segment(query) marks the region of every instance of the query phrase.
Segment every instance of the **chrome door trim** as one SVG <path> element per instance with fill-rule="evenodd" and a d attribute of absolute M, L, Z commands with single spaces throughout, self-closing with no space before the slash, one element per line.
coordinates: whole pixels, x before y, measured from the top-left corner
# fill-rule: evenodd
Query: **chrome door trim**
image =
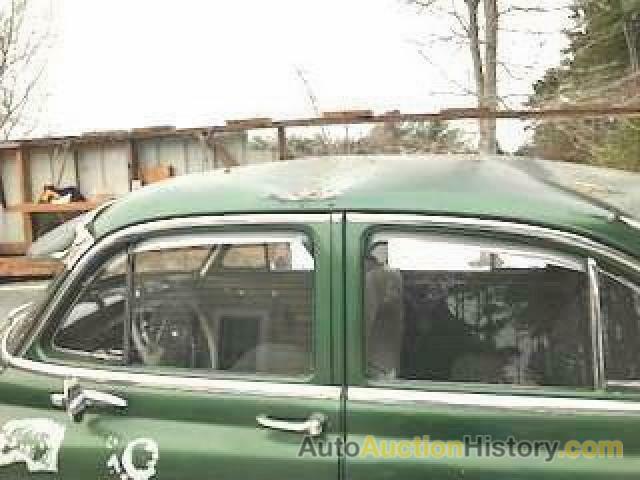
<path fill-rule="evenodd" d="M 215 393 L 248 394 L 265 396 L 339 400 L 341 391 L 340 387 L 299 383 L 286 383 L 246 380 L 165 375 L 71 366 L 33 361 L 11 353 L 8 348 L 8 337 L 18 324 L 19 318 L 15 318 L 5 331 L 0 342 L 0 356 L 6 365 L 17 369 L 62 378 L 74 378 L 90 382 L 169 389 Z M 328 214 L 277 214 L 229 215 L 189 217 L 154 221 L 125 228 L 98 240 L 94 246 L 80 258 L 77 264 L 64 281 L 45 310 L 33 335 L 34 338 L 38 336 L 43 326 L 48 323 L 50 315 L 63 296 L 69 285 L 88 268 L 93 260 L 118 243 L 141 235 L 195 227 L 233 225 L 288 225 L 330 222 L 332 216 Z"/>
<path fill-rule="evenodd" d="M 8 365 L 19 370 L 46 375 L 63 379 L 72 379 L 103 384 L 131 386 L 213 393 L 220 393 L 267 396 L 272 397 L 303 398 L 333 400 L 340 400 L 341 387 L 298 383 L 284 383 L 259 381 L 164 375 L 70 366 L 35 361 L 20 357 L 14 356 L 7 351 L 7 334 L 2 337 L 1 351 L 4 362 Z M 10 332 L 15 323 L 7 330 Z"/>
<path fill-rule="evenodd" d="M 577 398 L 566 398 L 545 396 L 466 393 L 435 391 L 420 391 L 416 390 L 367 387 L 349 387 L 347 393 L 347 401 L 357 401 L 366 403 L 387 404 L 413 404 L 431 406 L 475 407 L 502 410 L 511 410 L 537 412 L 562 413 L 572 414 L 577 413 L 600 412 L 640 412 L 640 403 L 624 401 Z"/>
<path fill-rule="evenodd" d="M 640 380 L 607 380 L 606 383 L 607 387 L 622 388 L 636 389 L 640 389 Z"/>
<path fill-rule="evenodd" d="M 622 252 L 580 235 L 544 227 L 507 221 L 450 216 L 405 214 L 348 213 L 345 220 L 349 223 L 369 223 L 381 225 L 420 226 L 469 228 L 479 230 L 533 237 L 587 250 L 598 256 L 606 258 L 640 273 L 640 261 Z"/>

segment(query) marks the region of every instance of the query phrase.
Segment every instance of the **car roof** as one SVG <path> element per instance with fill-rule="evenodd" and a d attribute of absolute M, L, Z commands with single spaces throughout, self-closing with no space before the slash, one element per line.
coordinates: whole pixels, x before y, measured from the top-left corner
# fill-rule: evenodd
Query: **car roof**
<path fill-rule="evenodd" d="M 579 233 L 640 256 L 640 244 L 638 231 L 616 219 L 612 209 L 547 181 L 525 157 L 458 155 L 352 155 L 308 158 L 215 170 L 210 172 L 185 175 L 142 188 L 117 201 L 98 216 L 93 224 L 94 235 L 99 238 L 124 227 L 153 220 L 211 214 L 333 212 L 339 211 L 430 214 L 509 220 Z"/>

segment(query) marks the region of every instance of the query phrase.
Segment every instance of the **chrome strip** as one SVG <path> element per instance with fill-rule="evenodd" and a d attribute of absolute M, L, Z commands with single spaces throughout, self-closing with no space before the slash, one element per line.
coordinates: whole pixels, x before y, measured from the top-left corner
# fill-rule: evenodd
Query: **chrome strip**
<path fill-rule="evenodd" d="M 127 235 L 132 235 L 154 231 L 195 227 L 226 225 L 261 225 L 288 224 L 321 223 L 330 221 L 330 213 L 315 213 L 313 214 L 250 214 L 198 216 L 177 218 L 153 221 L 138 225 L 131 226 L 115 232 L 106 238 L 117 237 L 121 237 Z"/>
<path fill-rule="evenodd" d="M 39 373 L 64 379 L 72 378 L 89 382 L 106 383 L 113 387 L 117 384 L 122 385 L 176 390 L 197 391 L 212 393 L 219 393 L 257 395 L 275 397 L 302 398 L 330 400 L 340 400 L 340 387 L 297 383 L 277 383 L 262 381 L 251 381 L 231 379 L 217 379 L 193 377 L 186 377 L 94 369 L 38 362 L 22 358 L 9 357 L 11 367 L 35 373 Z"/>
<path fill-rule="evenodd" d="M 7 314 L 7 318 L 10 322 L 11 321 L 21 313 L 25 311 L 34 305 L 34 304 L 33 300 L 29 302 L 25 303 L 14 308 L 10 310 Z"/>
<path fill-rule="evenodd" d="M 556 413 L 605 412 L 640 412 L 640 403 L 633 402 L 577 398 L 564 398 L 544 396 L 535 396 L 440 392 L 375 388 L 349 387 L 348 392 L 348 401 L 354 401 L 385 404 L 404 404 L 408 403 L 438 406 L 451 406 L 491 408 L 501 410 L 515 410 Z"/>
<path fill-rule="evenodd" d="M 606 381 L 604 363 L 604 354 L 603 337 L 604 333 L 602 323 L 599 282 L 598 277 L 598 269 L 597 262 L 592 258 L 587 258 L 587 271 L 589 287 L 589 311 L 591 322 L 591 331 L 593 362 L 593 366 L 594 388 L 601 390 L 606 389 Z"/>
<path fill-rule="evenodd" d="M 640 263 L 637 259 L 594 241 L 576 234 L 537 226 L 506 221 L 478 219 L 474 218 L 402 214 L 387 214 L 351 213 L 347 216 L 347 222 L 354 223 L 364 223 L 413 226 L 418 225 L 429 226 L 474 228 L 496 232 L 534 237 L 559 243 L 570 246 L 579 247 L 618 263 L 636 271 L 640 272 Z"/>
<path fill-rule="evenodd" d="M 628 217 L 624 216 L 620 216 L 622 217 L 619 217 L 619 220 L 631 227 L 640 230 L 640 220 L 638 220 Z"/>
<path fill-rule="evenodd" d="M 487 251 L 492 253 L 525 256 L 543 260 L 564 268 L 580 272 L 586 272 L 586 266 L 583 257 L 554 251 L 548 248 L 542 248 L 500 240 L 491 240 L 479 238 L 466 239 L 460 235 L 432 232 L 426 233 L 386 232 L 373 235 L 370 243 L 388 242 L 394 239 L 413 239 L 426 242 L 434 242 L 427 247 L 436 248 L 441 243 Z"/>
<path fill-rule="evenodd" d="M 158 238 L 142 241 L 135 246 L 133 253 L 179 248 L 198 247 L 209 247 L 221 244 L 248 245 L 270 243 L 284 243 L 303 242 L 307 237 L 303 234 L 292 232 L 272 232 L 256 233 L 250 232 L 244 233 L 226 234 L 222 233 L 178 234 L 171 234 Z"/>
<path fill-rule="evenodd" d="M 606 383 L 607 386 L 612 387 L 627 388 L 640 389 L 640 380 L 608 380 Z"/>

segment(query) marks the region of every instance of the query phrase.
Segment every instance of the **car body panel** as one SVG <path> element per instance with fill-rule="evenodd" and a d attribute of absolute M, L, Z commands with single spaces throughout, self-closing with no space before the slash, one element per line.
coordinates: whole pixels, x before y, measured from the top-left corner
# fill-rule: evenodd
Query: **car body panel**
<path fill-rule="evenodd" d="M 303 477 L 311 479 L 470 478 L 629 478 L 640 470 L 640 392 L 632 386 L 590 390 L 456 383 L 372 382 L 365 375 L 363 300 L 364 246 L 371 234 L 386 231 L 469 233 L 558 250 L 620 268 L 634 282 L 639 282 L 640 243 L 638 230 L 619 219 L 619 212 L 553 185 L 521 168 L 523 160 L 461 156 L 417 156 L 413 157 L 355 157 L 299 160 L 180 178 L 144 188 L 104 209 L 87 228 L 96 242 L 78 255 L 73 271 L 52 289 L 50 301 L 42 308 L 32 333 L 41 343 L 7 358 L 0 391 L 0 428 L 20 419 L 31 421 L 35 430 L 50 425 L 49 436 L 39 437 L 27 433 L 25 446 L 0 468 L 0 478 L 31 478 L 26 457 L 34 438 L 52 439 L 57 429 L 45 419 L 65 428 L 55 473 L 64 478 L 264 478 Z M 262 376 L 195 376 L 146 368 L 139 371 L 117 366 L 94 369 L 71 356 L 51 355 L 40 336 L 50 334 L 43 322 L 59 320 L 74 292 L 111 252 L 161 232 L 258 232 L 293 229 L 311 234 L 316 254 L 314 374 L 310 379 L 266 378 Z M 380 441 L 407 440 L 427 435 L 436 440 L 459 440 L 462 435 L 491 435 L 494 439 L 569 440 L 612 438 L 624 441 L 624 459 L 537 460 L 485 458 L 478 454 L 455 459 L 316 456 L 299 458 L 301 434 L 258 428 L 256 417 L 263 414 L 289 421 L 303 421 L 319 411 L 329 419 L 322 440 L 364 443 L 372 435 Z M 49 395 L 62 392 L 64 379 L 74 378 L 84 387 L 126 398 L 127 409 L 89 409 L 80 422 L 72 422 L 64 411 L 53 406 Z M 126 463 L 134 448 L 137 460 Z M 16 450 L 15 440 L 7 450 Z"/>
<path fill-rule="evenodd" d="M 544 225 L 584 235 L 640 256 L 640 244 L 637 240 L 637 230 L 615 219 L 615 209 L 609 208 L 553 184 L 526 170 L 526 159 L 494 157 L 475 157 L 470 155 L 354 156 L 306 159 L 237 168 L 205 174 L 187 175 L 168 182 L 162 182 L 131 194 L 102 213 L 93 224 L 94 235 L 101 237 L 130 225 L 163 218 L 215 214 L 294 212 L 335 212 L 352 211 L 436 214 L 514 220 L 535 225 Z"/>
<path fill-rule="evenodd" d="M 23 358 L 4 359 L 13 365 L 3 373 L 4 388 L 0 390 L 1 420 L 20 419 L 49 419 L 64 428 L 64 438 L 59 447 L 57 473 L 61 478 L 130 478 L 134 480 L 146 478 L 279 478 L 292 474 L 313 479 L 338 478 L 339 458 L 323 458 L 299 459 L 298 454 L 303 434 L 259 428 L 257 417 L 261 415 L 301 423 L 317 412 L 325 416 L 324 434 L 328 437 L 342 435 L 341 386 L 333 385 L 332 354 L 332 315 L 330 284 L 331 266 L 331 223 L 328 216 L 304 217 L 304 221 L 290 217 L 279 217 L 278 223 L 262 224 L 257 216 L 250 228 L 251 232 L 304 230 L 312 240 L 315 254 L 314 295 L 314 315 L 312 349 L 314 372 L 307 378 L 288 378 L 260 375 L 223 374 L 214 377 L 151 367 L 125 368 L 107 364 L 95 366 L 90 360 L 82 361 L 75 354 L 52 353 L 47 342 L 51 335 L 47 328 L 41 328 L 37 342 L 30 347 Z M 51 394 L 62 393 L 65 380 L 75 379 L 82 388 L 115 395 L 127 402 L 126 408 L 102 407 L 89 408 L 79 421 L 72 421 L 63 410 L 52 405 Z M 58 290 L 58 308 L 50 307 L 55 316 L 67 308 L 68 300 L 102 260 L 110 256 L 94 252 L 82 259 L 73 275 L 68 276 Z M 0 478 L 14 478 L 31 474 L 20 461 L 8 468 L 0 467 Z M 239 235 L 247 233 L 247 225 L 225 218 L 224 232 L 234 231 Z M 124 247 L 117 240 L 112 246 L 96 245 L 96 251 L 103 247 L 107 253 Z M 219 232 L 222 227 L 218 226 L 205 231 Z M 146 238 L 129 235 L 128 241 Z"/>
<path fill-rule="evenodd" d="M 413 382 L 400 380 L 374 381 L 365 376 L 365 357 L 363 307 L 364 249 L 370 236 L 381 231 L 462 234 L 475 232 L 469 221 L 465 228 L 456 228 L 456 219 L 443 217 L 430 222 L 428 217 L 405 215 L 347 214 L 345 225 L 345 272 L 346 382 L 348 386 L 346 408 L 347 442 L 357 443 L 366 454 L 346 458 L 346 478 L 353 480 L 368 480 L 393 478 L 414 479 L 467 478 L 482 479 L 601 478 L 633 478 L 640 467 L 640 395 L 637 391 L 612 388 L 601 390 L 478 384 L 468 383 Z M 615 439 L 624 443 L 624 459 L 555 458 L 552 462 L 537 458 L 489 458 L 475 451 L 461 457 L 403 456 L 399 450 L 426 438 L 431 442 L 462 441 L 465 436 L 490 438 L 494 441 L 505 441 L 512 437 L 519 440 L 560 442 Z M 528 246 L 549 246 L 548 241 L 532 234 L 515 237 Z M 555 244 L 553 248 L 588 257 L 592 252 Z M 511 238 L 497 224 L 492 238 Z M 640 279 L 640 270 L 636 270 L 634 279 Z M 476 223 L 475 234 L 482 231 Z"/>

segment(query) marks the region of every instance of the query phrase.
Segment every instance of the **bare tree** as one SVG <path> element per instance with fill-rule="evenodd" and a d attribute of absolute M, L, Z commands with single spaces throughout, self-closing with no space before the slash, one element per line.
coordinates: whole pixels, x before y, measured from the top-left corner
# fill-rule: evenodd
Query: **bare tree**
<path fill-rule="evenodd" d="M 480 8 L 481 0 L 463 0 L 466 9 L 462 9 L 459 1 L 451 0 L 448 6 L 444 7 L 445 0 L 408 0 L 408 2 L 424 9 L 440 8 L 454 18 L 461 32 L 452 32 L 452 38 L 464 37 L 468 45 L 475 84 L 474 94 L 477 100 L 477 107 L 496 110 L 498 104 L 497 85 L 497 71 L 498 61 L 497 57 L 498 27 L 499 13 L 497 7 L 497 0 L 482 0 L 484 8 L 481 15 Z M 497 148 L 495 119 L 480 119 L 479 123 L 480 137 L 480 151 L 486 153 L 495 153 Z"/>
<path fill-rule="evenodd" d="M 561 35 L 561 31 L 538 29 L 533 28 L 522 18 L 537 20 L 530 24 L 539 24 L 544 15 L 556 16 L 561 12 L 568 12 L 571 5 L 568 1 L 547 0 L 534 2 L 527 0 L 403 0 L 426 13 L 439 15 L 450 20 L 448 30 L 426 33 L 432 46 L 436 41 L 441 46 L 467 49 L 473 78 L 472 84 L 455 80 L 442 68 L 439 73 L 454 87 L 454 92 L 438 92 L 444 95 L 455 96 L 472 96 L 480 109 L 496 110 L 500 105 L 507 106 L 509 98 L 524 100 L 530 95 L 529 88 L 534 79 L 525 80 L 536 65 L 544 64 L 547 60 L 533 52 L 527 58 L 509 59 L 505 49 L 500 53 L 499 45 L 512 41 L 523 41 L 523 35 L 540 47 L 555 35 Z M 498 147 L 496 136 L 496 119 L 489 118 L 478 120 L 480 139 L 479 146 L 480 152 L 495 153 Z M 499 74 L 511 81 L 525 85 L 521 91 L 506 93 L 500 91 Z M 425 44 L 420 44 L 419 54 L 434 67 L 438 68 L 425 52 Z"/>
<path fill-rule="evenodd" d="M 0 136 L 6 139 L 17 133 L 26 134 L 34 127 L 34 118 L 37 113 L 38 89 L 46 66 L 47 54 L 51 44 L 50 19 L 36 8 L 42 7 L 42 2 L 36 6 L 32 0 L 0 0 Z"/>

